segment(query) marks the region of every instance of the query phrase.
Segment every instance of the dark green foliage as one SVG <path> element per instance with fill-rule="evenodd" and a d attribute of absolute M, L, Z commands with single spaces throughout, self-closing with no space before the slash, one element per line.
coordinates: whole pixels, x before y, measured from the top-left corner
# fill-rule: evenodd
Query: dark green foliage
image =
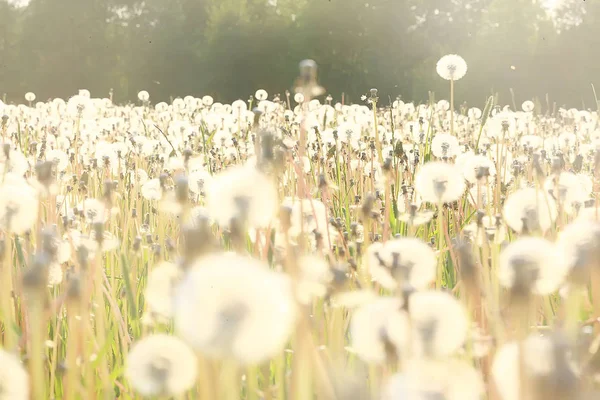
<path fill-rule="evenodd" d="M 68 97 L 83 88 L 89 89 L 94 97 L 106 97 L 112 87 L 116 102 L 135 101 L 138 90 L 149 90 L 153 103 L 179 96 L 212 94 L 218 101 L 231 101 L 248 96 L 261 87 L 274 94 L 290 89 L 297 72 L 297 62 L 310 57 L 318 61 L 320 82 L 338 100 L 344 92 L 348 102 L 355 102 L 372 87 L 378 87 L 382 106 L 398 96 L 415 101 L 427 101 L 430 91 L 435 91 L 438 97 L 447 97 L 448 85 L 436 75 L 434 66 L 440 56 L 449 53 L 461 54 L 469 63 L 469 72 L 457 87 L 457 98 L 480 106 L 491 92 L 498 92 L 501 103 L 512 104 L 510 88 L 514 89 L 517 104 L 535 96 L 546 106 L 546 95 L 571 106 L 595 108 L 590 83 L 599 84 L 600 68 L 595 50 L 600 41 L 600 6 L 591 1 L 565 0 L 555 19 L 551 19 L 541 5 L 530 0 L 153 0 L 31 0 L 28 7 L 16 8 L 4 0 L 0 0 L 0 95 L 5 93 L 9 102 L 22 102 L 24 92 L 33 91 L 41 101 L 54 97 Z"/>

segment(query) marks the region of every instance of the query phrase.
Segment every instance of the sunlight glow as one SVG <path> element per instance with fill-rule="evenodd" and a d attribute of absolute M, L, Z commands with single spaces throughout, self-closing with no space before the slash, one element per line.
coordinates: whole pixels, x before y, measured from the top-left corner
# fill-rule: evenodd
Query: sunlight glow
<path fill-rule="evenodd" d="M 548 9 L 551 11 L 552 11 L 558 8 L 562 2 L 564 0 L 546 0 L 545 4 L 547 9 Z"/>

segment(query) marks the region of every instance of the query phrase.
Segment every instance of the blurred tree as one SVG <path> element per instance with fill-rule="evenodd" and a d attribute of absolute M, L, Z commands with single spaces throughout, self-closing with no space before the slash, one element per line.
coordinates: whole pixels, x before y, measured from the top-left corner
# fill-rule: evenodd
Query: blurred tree
<path fill-rule="evenodd" d="M 319 78 L 324 87 L 338 99 L 343 91 L 347 100 L 355 102 L 372 87 L 378 88 L 383 101 L 400 95 L 409 100 L 427 101 L 429 91 L 434 90 L 438 98 L 447 96 L 447 84 L 436 75 L 435 64 L 443 54 L 460 53 L 468 62 L 469 72 L 457 87 L 457 97 L 480 106 L 488 94 L 499 91 L 501 102 L 512 103 L 510 88 L 514 89 L 516 104 L 527 98 L 551 96 L 571 105 L 592 104 L 590 84 L 600 72 L 594 49 L 600 40 L 600 6 L 597 2 L 569 0 L 551 3 L 539 0 L 170 0 L 32 0 L 27 7 L 19 8 L 0 0 L 0 92 L 7 92 L 10 99 L 21 102 L 24 91 L 35 91 L 40 99 L 71 96 L 81 88 L 91 89 L 93 96 L 106 96 L 113 87 L 116 101 L 136 101 L 137 91 L 148 90 L 154 102 L 178 96 L 211 94 L 223 102 L 244 98 L 260 87 L 273 94 L 289 90 L 296 76 L 298 61 L 312 57 L 319 63 Z"/>
<path fill-rule="evenodd" d="M 19 48 L 18 43 L 20 35 L 20 22 L 21 12 L 16 8 L 4 0 L 0 0 L 0 100 L 5 93 L 10 98 L 22 96 L 23 92 L 21 85 L 23 81 L 21 70 L 18 61 Z"/>
<path fill-rule="evenodd" d="M 114 46 L 114 38 L 108 35 L 108 3 L 102 0 L 32 0 L 24 12 L 22 35 L 19 45 L 21 58 L 20 62 L 24 72 L 22 78 L 27 87 L 38 93 L 40 99 L 52 96 L 67 96 L 74 93 L 79 89 L 86 88 L 106 95 L 105 78 L 115 64 L 116 50 Z"/>

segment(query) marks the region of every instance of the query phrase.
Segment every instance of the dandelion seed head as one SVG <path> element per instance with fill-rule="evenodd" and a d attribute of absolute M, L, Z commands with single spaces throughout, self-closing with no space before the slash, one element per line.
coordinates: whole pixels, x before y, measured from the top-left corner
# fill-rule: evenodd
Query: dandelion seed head
<path fill-rule="evenodd" d="M 139 92 L 138 93 L 138 99 L 143 102 L 147 102 L 149 100 L 150 96 L 148 92 L 144 90 L 143 90 Z"/>
<path fill-rule="evenodd" d="M 431 145 L 431 150 L 434 156 L 438 158 L 445 158 L 447 159 L 452 158 L 458 155 L 460 146 L 457 137 L 445 133 L 441 133 L 434 136 Z"/>
<path fill-rule="evenodd" d="M 13 355 L 4 350 L 0 350 L 0 400 L 28 400 L 30 396 L 29 376 L 26 370 L 20 361 Z"/>
<path fill-rule="evenodd" d="M 509 227 L 519 233 L 524 231 L 533 232 L 539 230 L 543 232 L 547 231 L 555 220 L 557 216 L 556 202 L 550 196 L 533 188 L 524 188 L 516 191 L 509 195 L 504 205 L 503 212 L 503 216 L 504 220 Z"/>
<path fill-rule="evenodd" d="M 429 357 L 439 357 L 448 356 L 456 352 L 465 342 L 469 327 L 467 315 L 461 304 L 452 295 L 442 292 L 430 291 L 416 292 L 409 297 L 408 304 L 412 330 L 412 347 L 413 354 Z"/>
<path fill-rule="evenodd" d="M 545 239 L 537 237 L 522 237 L 507 246 L 502 252 L 500 256 L 498 271 L 499 282 L 503 286 L 519 293 L 530 290 L 534 293 L 542 295 L 549 294 L 557 290 L 568 272 L 568 267 L 552 243 Z"/>
<path fill-rule="evenodd" d="M 386 343 L 389 342 L 393 345 L 396 351 L 402 351 L 406 348 L 408 341 L 408 320 L 407 315 L 400 310 L 402 303 L 401 299 L 393 298 L 379 298 L 364 305 L 355 310 L 352 316 L 350 327 L 351 344 L 353 349 L 363 361 L 371 363 L 383 363 L 389 355 L 386 352 Z"/>
<path fill-rule="evenodd" d="M 191 348 L 181 340 L 175 337 L 164 334 L 153 334 L 142 339 L 134 344 L 127 355 L 125 375 L 130 383 L 137 392 L 145 396 L 174 396 L 179 395 L 190 389 L 195 383 L 197 375 L 197 359 Z"/>
<path fill-rule="evenodd" d="M 402 238 L 388 241 L 383 244 L 379 243 L 374 243 L 367 249 L 369 268 L 372 278 L 384 287 L 391 290 L 398 288 L 398 282 L 409 284 L 418 289 L 424 289 L 435 279 L 436 269 L 436 257 L 433 250 L 427 244 L 416 238 Z"/>
<path fill-rule="evenodd" d="M 439 76 L 446 80 L 452 80 L 456 81 L 461 79 L 466 74 L 467 70 L 467 64 L 464 59 L 460 56 L 453 54 L 449 54 L 444 56 L 438 61 L 436 66 L 436 70 Z"/>
<path fill-rule="evenodd" d="M 174 319 L 176 332 L 196 349 L 213 358 L 233 357 L 242 363 L 260 363 L 282 349 L 293 329 L 296 316 L 296 311 L 289 277 L 269 270 L 267 266 L 256 260 L 247 257 L 231 254 L 213 254 L 200 258 L 193 264 L 176 289 L 174 305 Z"/>
<path fill-rule="evenodd" d="M 440 162 L 428 162 L 419 169 L 415 178 L 415 189 L 421 196 L 424 201 L 435 204 L 452 202 L 458 200 L 464 192 L 465 188 L 464 180 L 461 173 L 454 165 Z"/>

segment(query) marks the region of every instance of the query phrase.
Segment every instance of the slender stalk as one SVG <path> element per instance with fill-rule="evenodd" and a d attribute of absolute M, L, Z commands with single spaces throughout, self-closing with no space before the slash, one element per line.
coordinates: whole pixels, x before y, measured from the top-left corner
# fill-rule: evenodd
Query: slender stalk
<path fill-rule="evenodd" d="M 450 109 L 451 113 L 450 118 L 451 125 L 450 130 L 451 135 L 454 135 L 454 79 L 450 79 Z"/>

